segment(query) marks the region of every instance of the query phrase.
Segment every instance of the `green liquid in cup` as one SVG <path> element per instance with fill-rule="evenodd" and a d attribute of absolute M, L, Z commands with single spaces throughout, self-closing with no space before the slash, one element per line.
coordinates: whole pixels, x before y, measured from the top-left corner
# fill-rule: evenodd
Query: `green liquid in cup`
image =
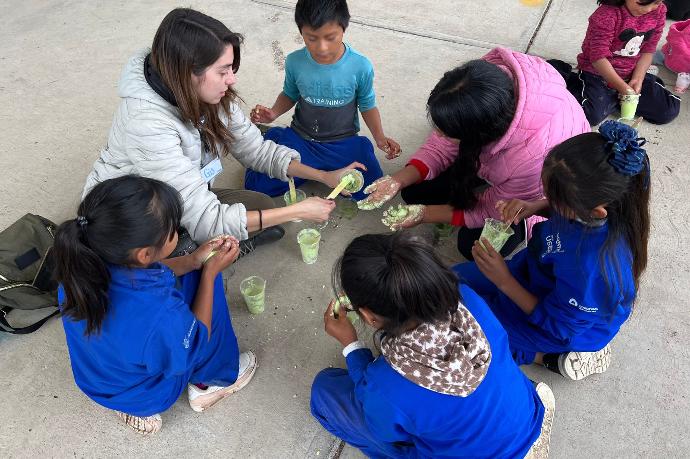
<path fill-rule="evenodd" d="M 349 199 L 339 199 L 337 202 L 337 211 L 340 216 L 349 220 L 353 219 L 357 214 L 359 209 L 355 200 Z"/>
<path fill-rule="evenodd" d="M 291 199 L 289 190 L 284 193 L 283 198 L 285 202 L 286 206 L 292 205 L 302 201 L 306 199 L 306 194 L 304 191 L 297 189 L 296 191 L 295 189 L 296 198 L 294 201 Z"/>
<path fill-rule="evenodd" d="M 240 285 L 240 290 L 250 313 L 255 314 L 259 314 L 263 312 L 265 307 L 265 291 L 266 281 L 258 276 L 252 276 L 242 281 Z"/>
<path fill-rule="evenodd" d="M 303 262 L 307 264 L 314 264 L 317 260 L 321 235 L 318 230 L 311 228 L 301 230 L 298 234 L 297 239 L 300 248 Z"/>
<path fill-rule="evenodd" d="M 364 178 L 362 174 L 359 170 L 350 170 L 341 176 L 341 180 L 345 177 L 349 177 L 350 179 L 348 183 L 345 187 L 345 190 L 351 193 L 355 193 L 360 191 L 364 185 Z"/>
<path fill-rule="evenodd" d="M 622 119 L 630 120 L 634 119 L 638 105 L 639 101 L 640 95 L 634 94 L 629 94 L 621 97 L 621 106 L 620 110 Z"/>
<path fill-rule="evenodd" d="M 480 236 L 480 243 L 485 248 L 481 238 L 486 238 L 493 248 L 498 252 L 501 250 L 507 241 L 514 233 L 513 229 L 508 225 L 498 220 L 491 218 L 486 218 L 485 223 Z"/>

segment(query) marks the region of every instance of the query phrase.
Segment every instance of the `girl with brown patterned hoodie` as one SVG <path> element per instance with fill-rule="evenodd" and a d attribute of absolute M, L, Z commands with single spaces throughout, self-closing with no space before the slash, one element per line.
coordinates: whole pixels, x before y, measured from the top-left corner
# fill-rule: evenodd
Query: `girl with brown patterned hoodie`
<path fill-rule="evenodd" d="M 334 301 L 324 314 L 326 332 L 343 344 L 348 369 L 328 368 L 319 373 L 312 386 L 311 413 L 328 431 L 372 457 L 546 457 L 554 408 L 553 394 L 543 382 L 535 388 L 514 363 L 509 350 L 507 335 L 484 301 L 466 286 L 458 286 L 457 278 L 438 258 L 432 247 L 404 233 L 385 235 L 365 235 L 352 240 L 333 270 L 334 289 L 349 297 L 349 307 L 367 324 L 381 331 L 380 356 L 376 358 L 357 337 L 357 333 L 342 309 L 334 313 Z"/>

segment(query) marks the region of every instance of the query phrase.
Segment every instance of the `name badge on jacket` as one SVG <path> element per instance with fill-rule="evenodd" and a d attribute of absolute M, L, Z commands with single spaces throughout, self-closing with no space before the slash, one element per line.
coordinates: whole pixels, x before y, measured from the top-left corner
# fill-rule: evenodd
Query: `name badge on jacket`
<path fill-rule="evenodd" d="M 221 162 L 219 158 L 215 158 L 215 159 L 211 161 L 205 166 L 201 170 L 201 174 L 204 180 L 208 183 L 212 181 L 217 175 L 221 173 L 223 169 Z"/>

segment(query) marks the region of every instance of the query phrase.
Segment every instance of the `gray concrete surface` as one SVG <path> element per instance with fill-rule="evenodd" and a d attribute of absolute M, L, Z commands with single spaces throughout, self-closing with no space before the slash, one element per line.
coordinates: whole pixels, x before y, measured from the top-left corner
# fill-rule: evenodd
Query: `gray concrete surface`
<path fill-rule="evenodd" d="M 61 325 L 55 320 L 30 337 L 0 336 L 0 387 L 4 388 L 3 419 L 0 423 L 0 457 L 102 457 L 119 456 L 238 457 L 326 457 L 334 441 L 308 414 L 310 380 L 321 368 L 343 364 L 338 345 L 322 333 L 322 311 L 328 299 L 330 265 L 354 235 L 383 230 L 376 213 L 360 213 L 353 221 L 335 216 L 325 230 L 322 252 L 316 266 L 302 265 L 294 239 L 299 224 L 290 224 L 284 240 L 268 249 L 263 248 L 228 272 L 227 293 L 240 346 L 256 350 L 261 365 L 252 385 L 204 414 L 191 412 L 184 396 L 163 416 L 164 428 L 155 438 L 137 437 L 78 391 L 72 378 Z M 85 177 L 104 142 L 117 101 L 116 84 L 122 65 L 133 51 L 150 43 L 158 23 L 175 2 L 3 1 L 3 26 L 0 30 L 0 197 L 0 229 L 28 211 L 59 221 L 73 215 Z M 686 292 L 690 277 L 685 254 L 688 250 L 690 116 L 686 99 L 681 116 L 667 127 L 643 126 L 641 131 L 648 139 L 653 172 L 654 200 L 650 262 L 635 313 L 613 344 L 614 362 L 606 374 L 573 384 L 537 368 L 524 368 L 532 378 L 549 382 L 557 398 L 557 411 L 552 439 L 552 457 L 688 457 L 690 363 L 689 358 L 690 306 Z M 373 60 L 377 74 L 376 87 L 386 132 L 404 145 L 401 159 L 383 164 L 386 171 L 394 171 L 421 143 L 428 130 L 424 110 L 426 95 L 444 71 L 463 61 L 481 56 L 493 42 L 549 57 L 574 61 L 595 1 L 552 0 L 532 9 L 515 0 L 414 2 L 407 0 L 350 1 L 354 22 L 345 37 Z M 238 87 L 248 106 L 272 102 L 282 85 L 282 57 L 302 45 L 286 0 L 206 0 L 191 5 L 224 21 L 230 28 L 246 35 Z M 262 316 L 249 316 L 239 297 L 238 283 L 250 273 L 268 278 L 267 309 Z M 227 161 L 219 186 L 241 186 L 242 174 L 237 162 Z M 455 258 L 451 243 L 439 247 L 448 258 Z M 341 457 L 362 457 L 357 451 L 347 447 Z M 326 189 L 314 184 L 307 190 L 322 195 Z M 14 316 L 18 324 L 31 317 Z"/>

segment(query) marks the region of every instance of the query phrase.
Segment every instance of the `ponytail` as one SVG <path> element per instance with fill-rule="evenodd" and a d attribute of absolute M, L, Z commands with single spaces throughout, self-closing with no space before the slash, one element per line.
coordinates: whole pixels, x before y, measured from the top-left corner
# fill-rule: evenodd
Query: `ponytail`
<path fill-rule="evenodd" d="M 75 219 L 64 222 L 57 230 L 54 247 L 56 258 L 56 265 L 55 274 L 65 291 L 66 300 L 62 307 L 63 314 L 75 321 L 86 320 L 86 325 L 85 335 L 99 334 L 108 308 L 108 300 L 107 296 L 110 279 L 110 274 L 105 263 L 88 245 L 87 238 L 88 224 L 82 225 Z"/>
<path fill-rule="evenodd" d="M 56 233 L 54 248 L 56 261 L 55 278 L 63 286 L 66 298 L 62 306 L 63 314 L 73 320 L 86 322 L 85 335 L 99 334 L 108 311 L 108 294 L 111 277 L 108 265 L 133 265 L 132 251 L 139 248 L 150 247 L 160 248 L 172 238 L 180 224 L 182 212 L 182 201 L 178 192 L 167 184 L 153 179 L 134 176 L 125 176 L 100 183 L 88 194 L 80 205 L 77 219 L 67 221 L 60 225 Z"/>

